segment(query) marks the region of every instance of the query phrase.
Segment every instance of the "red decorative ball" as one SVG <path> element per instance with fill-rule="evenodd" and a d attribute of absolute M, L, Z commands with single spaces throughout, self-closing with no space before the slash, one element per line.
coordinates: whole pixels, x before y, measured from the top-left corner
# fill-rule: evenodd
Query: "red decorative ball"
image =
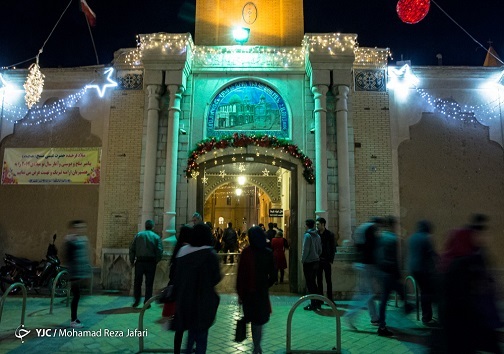
<path fill-rule="evenodd" d="M 430 8 L 430 0 L 399 0 L 396 7 L 396 10 L 400 19 L 404 22 L 408 24 L 413 24 L 417 23 L 423 19 L 428 13 Z"/>

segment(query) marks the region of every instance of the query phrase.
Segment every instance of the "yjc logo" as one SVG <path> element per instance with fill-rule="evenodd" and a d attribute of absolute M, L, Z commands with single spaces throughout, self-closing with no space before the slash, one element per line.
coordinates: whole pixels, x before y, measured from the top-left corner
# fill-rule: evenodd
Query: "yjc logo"
<path fill-rule="evenodd" d="M 22 324 L 16 329 L 15 334 L 15 336 L 20 339 L 23 344 L 24 342 L 23 338 L 28 335 L 31 331 L 32 330 L 28 330 L 24 329 L 24 324 Z"/>

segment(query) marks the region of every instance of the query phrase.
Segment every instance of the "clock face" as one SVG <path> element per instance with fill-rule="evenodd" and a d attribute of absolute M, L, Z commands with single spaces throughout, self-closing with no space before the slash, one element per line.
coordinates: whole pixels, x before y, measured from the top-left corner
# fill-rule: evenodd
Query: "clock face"
<path fill-rule="evenodd" d="M 244 5 L 242 12 L 242 16 L 244 20 L 247 24 L 252 24 L 256 21 L 257 17 L 257 8 L 255 4 L 251 2 L 249 2 Z"/>

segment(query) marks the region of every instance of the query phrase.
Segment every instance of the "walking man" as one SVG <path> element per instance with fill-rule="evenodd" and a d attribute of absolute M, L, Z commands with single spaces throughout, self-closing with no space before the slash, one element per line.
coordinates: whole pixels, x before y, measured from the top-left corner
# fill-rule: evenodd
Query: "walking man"
<path fill-rule="evenodd" d="M 71 283 L 71 290 L 73 297 L 71 304 L 71 318 L 70 327 L 75 328 L 82 328 L 83 325 L 78 318 L 78 305 L 80 298 L 80 293 L 81 283 L 90 278 L 91 276 L 91 269 L 89 257 L 89 243 L 86 235 L 87 231 L 87 224 L 81 220 L 74 220 L 69 223 L 69 233 L 65 239 L 65 257 L 67 262 Z"/>
<path fill-rule="evenodd" d="M 320 257 L 319 269 L 317 273 L 317 279 L 318 293 L 323 296 L 323 277 L 325 272 L 327 298 L 331 301 L 333 301 L 332 281 L 332 274 L 331 269 L 334 259 L 336 251 L 336 244 L 337 240 L 335 237 L 334 233 L 326 229 L 326 221 L 323 217 L 316 218 L 316 226 L 319 237 L 320 236 L 322 247 L 322 253 Z"/>
<path fill-rule="evenodd" d="M 320 237 L 315 228 L 315 220 L 311 219 L 307 219 L 305 223 L 306 229 L 304 236 L 302 248 L 301 261 L 303 265 L 303 272 L 305 277 L 307 289 L 309 294 L 317 294 L 318 291 L 316 283 L 317 272 L 319 267 L 319 263 L 322 252 L 322 246 Z M 311 300 L 311 304 L 304 307 L 304 310 L 313 311 L 320 309 L 320 305 L 317 300 Z"/>
<path fill-rule="evenodd" d="M 163 246 L 160 236 L 153 231 L 154 223 L 151 219 L 145 222 L 145 230 L 138 233 L 131 244 L 129 249 L 130 263 L 135 267 L 134 288 L 134 302 L 132 307 L 137 307 L 140 302 L 142 284 L 144 275 L 145 275 L 145 293 L 144 304 L 152 297 L 153 289 L 153 285 L 157 263 L 161 260 L 163 252 Z"/>
<path fill-rule="evenodd" d="M 405 302 L 405 312 L 408 313 L 412 311 L 412 305 L 407 303 L 404 294 L 403 284 L 400 283 L 400 273 L 397 250 L 398 248 L 398 240 L 395 231 L 397 221 L 394 216 L 389 216 L 386 221 L 386 228 L 382 232 L 379 238 L 377 247 L 376 258 L 379 277 L 382 283 L 382 291 L 379 309 L 379 328 L 377 332 L 379 336 L 391 336 L 395 335 L 386 326 L 386 306 L 391 292 L 395 290 Z"/>
<path fill-rule="evenodd" d="M 408 244 L 409 255 L 408 262 L 408 267 L 410 272 L 413 276 L 420 289 L 420 297 L 422 313 L 422 323 L 429 323 L 433 318 L 432 306 L 432 302 L 434 294 L 434 283 L 438 258 L 431 240 L 432 226 L 430 222 L 426 220 L 418 221 L 417 227 L 417 231 L 409 237 Z"/>
<path fill-rule="evenodd" d="M 223 248 L 223 252 L 225 253 L 232 252 L 230 253 L 236 252 L 236 251 L 238 247 L 238 239 L 236 231 L 233 229 L 232 224 L 231 222 L 228 222 L 228 226 L 229 227 L 224 230 L 223 239 L 224 246 Z M 234 255 L 230 255 L 230 263 L 233 264 L 234 262 Z M 224 263 L 226 263 L 226 260 L 227 256 L 224 256 Z"/>
<path fill-rule="evenodd" d="M 377 273 L 375 254 L 378 239 L 380 231 L 380 227 L 384 225 L 384 219 L 379 217 L 373 217 L 369 221 L 362 224 L 355 230 L 354 237 L 355 245 L 359 254 L 359 261 L 354 263 L 354 267 L 359 275 L 358 288 L 355 295 L 352 299 L 355 304 L 352 307 L 345 315 L 351 328 L 357 329 L 354 324 L 355 319 L 358 313 L 362 308 L 367 307 L 372 325 L 379 325 L 379 319 L 375 301 L 377 298 L 375 286 L 374 286 Z"/>

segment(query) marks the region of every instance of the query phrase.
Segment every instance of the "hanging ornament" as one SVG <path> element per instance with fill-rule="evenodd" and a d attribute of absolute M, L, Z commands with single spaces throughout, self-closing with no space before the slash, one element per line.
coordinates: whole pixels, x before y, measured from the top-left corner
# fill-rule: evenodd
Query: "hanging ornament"
<path fill-rule="evenodd" d="M 430 0 L 399 0 L 396 7 L 396 10 L 400 19 L 404 22 L 408 24 L 415 24 L 422 20 L 428 14 L 430 7 Z"/>
<path fill-rule="evenodd" d="M 26 80 L 25 84 L 23 86 L 25 90 L 25 102 L 29 109 L 40 100 L 41 94 L 43 90 L 44 80 L 44 75 L 40 72 L 40 68 L 38 64 L 38 56 L 37 58 L 37 62 L 32 64 L 29 68 L 29 73 Z"/>
<path fill-rule="evenodd" d="M 208 177 L 206 177 L 206 170 L 205 168 L 204 173 L 202 180 L 202 182 L 205 186 L 208 182 Z"/>

